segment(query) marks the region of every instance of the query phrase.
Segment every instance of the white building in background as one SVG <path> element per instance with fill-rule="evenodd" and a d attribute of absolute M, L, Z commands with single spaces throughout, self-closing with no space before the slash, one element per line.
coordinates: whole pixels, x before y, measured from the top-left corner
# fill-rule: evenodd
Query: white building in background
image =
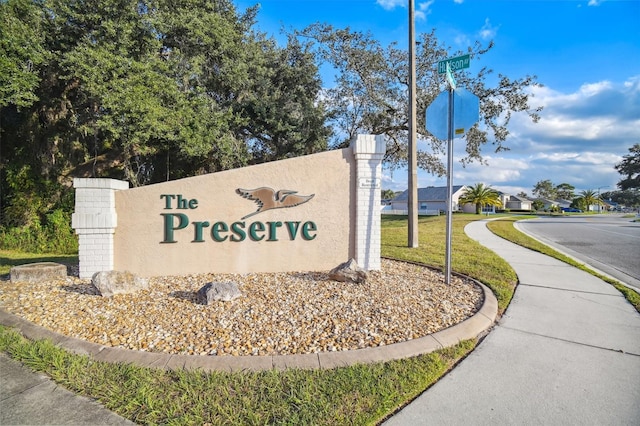
<path fill-rule="evenodd" d="M 503 205 L 503 209 L 508 210 L 520 210 L 529 211 L 533 210 L 533 201 L 523 197 L 517 196 L 512 195 L 500 192 L 500 199 Z"/>
<path fill-rule="evenodd" d="M 447 186 L 437 187 L 431 186 L 424 188 L 418 188 L 418 214 L 431 214 L 435 215 L 443 213 L 447 211 Z M 463 211 L 469 213 L 475 212 L 475 206 L 467 204 L 463 206 L 459 206 L 459 199 L 464 193 L 467 187 L 464 185 L 456 185 L 452 187 L 452 207 L 453 211 Z M 391 210 L 398 213 L 402 212 L 406 213 L 408 209 L 408 190 L 406 190 L 391 201 Z"/>

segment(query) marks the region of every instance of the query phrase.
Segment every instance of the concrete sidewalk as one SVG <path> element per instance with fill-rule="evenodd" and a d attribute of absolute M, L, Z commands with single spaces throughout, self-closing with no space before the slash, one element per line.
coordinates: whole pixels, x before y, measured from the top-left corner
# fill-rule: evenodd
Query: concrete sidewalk
<path fill-rule="evenodd" d="M 18 362 L 11 359 L 5 353 L 0 353 L 0 382 L 2 382 L 2 391 L 0 401 L 0 425 L 134 425 L 130 421 L 118 416 L 91 399 L 79 396 L 59 386 L 46 375 L 35 373 Z"/>
<path fill-rule="evenodd" d="M 496 236 L 487 229 L 485 220 L 469 223 L 465 230 L 467 234 L 505 259 L 516 270 L 520 283 L 511 304 L 499 323 L 474 352 L 451 372 L 409 405 L 387 421 L 384 425 L 481 425 L 485 424 L 570 425 L 640 425 L 640 315 L 614 287 L 591 275 L 549 257 L 518 246 Z"/>

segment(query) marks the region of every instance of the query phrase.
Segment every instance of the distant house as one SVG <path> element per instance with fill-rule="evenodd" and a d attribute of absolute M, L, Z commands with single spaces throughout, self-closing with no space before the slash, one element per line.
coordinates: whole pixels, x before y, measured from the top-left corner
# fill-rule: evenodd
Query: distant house
<path fill-rule="evenodd" d="M 543 203 L 543 205 L 542 209 L 545 210 L 549 210 L 553 208 L 559 208 L 561 207 L 559 202 L 557 201 L 542 198 L 538 198 L 534 201 L 538 201 L 542 203 Z"/>
<path fill-rule="evenodd" d="M 439 214 L 435 212 L 446 212 L 447 208 L 447 187 L 435 187 L 431 186 L 424 188 L 418 188 L 418 199 L 417 201 L 419 214 Z M 391 200 L 391 209 L 395 211 L 408 211 L 408 189 Z M 467 187 L 464 185 L 457 185 L 452 187 L 452 197 L 453 211 L 457 211 L 462 210 L 458 203 L 459 198 L 465 191 Z M 475 206 L 465 205 L 464 212 L 475 212 Z"/>
<path fill-rule="evenodd" d="M 601 199 L 602 203 L 603 204 L 595 204 L 589 205 L 588 211 L 592 211 L 600 213 L 610 210 L 610 204 L 606 201 Z"/>
<path fill-rule="evenodd" d="M 528 211 L 533 210 L 533 201 L 523 197 L 517 196 L 512 195 L 500 192 L 499 195 L 504 209 L 511 210 L 524 210 Z"/>

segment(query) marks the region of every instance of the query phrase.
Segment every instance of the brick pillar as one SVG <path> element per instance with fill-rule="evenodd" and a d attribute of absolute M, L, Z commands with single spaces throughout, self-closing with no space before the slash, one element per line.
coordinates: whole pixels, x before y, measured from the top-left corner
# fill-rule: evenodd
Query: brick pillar
<path fill-rule="evenodd" d="M 113 270 L 114 260 L 113 235 L 117 226 L 117 216 L 115 206 L 115 191 L 129 189 L 129 182 L 102 178 L 75 178 L 73 183 L 75 190 L 75 211 L 72 216 L 72 225 L 79 237 L 79 278 L 91 278 L 95 272 Z"/>
<path fill-rule="evenodd" d="M 381 163 L 386 150 L 384 139 L 382 135 L 359 135 L 352 143 L 353 150 L 356 161 L 356 202 L 355 259 L 359 266 L 366 270 L 379 270 L 381 265 L 380 260 L 381 192 Z"/>

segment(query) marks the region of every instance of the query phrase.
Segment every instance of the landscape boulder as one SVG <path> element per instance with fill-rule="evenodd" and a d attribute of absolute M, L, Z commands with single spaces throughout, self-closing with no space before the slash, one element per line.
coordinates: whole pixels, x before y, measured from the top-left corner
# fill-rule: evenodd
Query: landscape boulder
<path fill-rule="evenodd" d="M 236 283 L 230 282 L 211 282 L 204 285 L 198 292 L 198 299 L 201 304 L 209 305 L 218 301 L 222 301 L 226 302 L 234 300 L 242 295 Z"/>
<path fill-rule="evenodd" d="M 359 267 L 354 259 L 350 259 L 350 260 L 346 262 L 339 265 L 330 271 L 329 278 L 333 280 L 342 282 L 363 283 L 365 282 L 368 276 L 367 272 Z"/>
<path fill-rule="evenodd" d="M 102 271 L 94 274 L 92 278 L 92 283 L 98 290 L 103 297 L 110 297 L 116 294 L 125 294 L 134 293 L 148 288 L 149 284 L 148 279 L 139 277 L 132 273 L 127 271 Z"/>
<path fill-rule="evenodd" d="M 63 278 L 67 276 L 67 268 L 65 265 L 53 262 L 36 262 L 12 267 L 10 270 L 10 278 L 11 282 L 16 282 L 20 281 L 25 282 L 41 282 L 59 278 Z"/>

